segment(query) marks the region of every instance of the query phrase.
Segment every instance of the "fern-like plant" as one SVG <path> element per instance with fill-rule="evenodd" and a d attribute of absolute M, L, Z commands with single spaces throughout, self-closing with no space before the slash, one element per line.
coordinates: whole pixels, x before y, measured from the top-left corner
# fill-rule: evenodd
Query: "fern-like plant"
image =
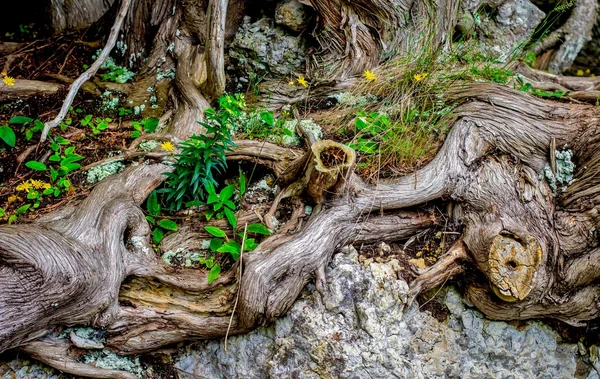
<path fill-rule="evenodd" d="M 232 120 L 229 112 L 221 110 L 217 112 L 209 108 L 206 112 L 206 122 L 198 122 L 206 128 L 206 135 L 192 135 L 190 139 L 178 145 L 183 149 L 176 155 L 177 161 L 174 166 L 174 172 L 166 173 L 167 179 L 167 186 L 159 191 L 166 195 L 166 201 L 169 205 L 170 211 L 179 210 L 185 205 L 201 204 L 206 198 L 206 186 L 219 186 L 214 177 L 214 172 L 223 173 L 227 167 L 225 153 L 235 146 L 230 133 Z"/>

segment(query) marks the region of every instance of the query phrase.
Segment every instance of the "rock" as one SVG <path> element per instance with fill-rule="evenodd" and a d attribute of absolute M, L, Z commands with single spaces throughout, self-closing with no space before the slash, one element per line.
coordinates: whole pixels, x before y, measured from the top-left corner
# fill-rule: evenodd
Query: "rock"
<path fill-rule="evenodd" d="M 298 32 L 302 31 L 308 23 L 310 16 L 308 12 L 309 8 L 302 4 L 297 0 L 285 0 L 278 4 L 275 11 L 275 21 L 277 24 L 286 26 L 292 30 Z"/>
<path fill-rule="evenodd" d="M 387 263 L 371 263 L 364 268 L 354 248 L 344 248 L 346 254 L 336 254 L 327 272 L 327 288 L 322 296 L 309 285 L 287 316 L 277 320 L 273 326 L 260 328 L 248 334 L 229 338 L 227 353 L 223 347 L 223 341 L 208 341 L 189 346 L 176 363 L 182 378 L 210 377 L 215 378 L 257 378 L 280 377 L 309 378 L 449 378 L 573 378 L 577 366 L 578 348 L 576 344 L 560 343 L 558 334 L 540 322 L 530 322 L 518 329 L 508 323 L 487 320 L 481 313 L 466 306 L 459 293 L 452 289 L 443 289 L 437 297 L 450 310 L 447 319 L 440 322 L 428 312 L 421 312 L 417 305 L 407 308 L 408 285 L 399 275 L 398 261 L 393 260 Z"/>
<path fill-rule="evenodd" d="M 273 19 L 263 18 L 253 23 L 246 17 L 243 24 L 237 32 L 229 50 L 232 66 L 227 68 L 240 70 L 245 73 L 252 79 L 253 75 L 269 73 L 277 75 L 288 75 L 304 64 L 305 59 L 306 45 L 304 39 L 291 35 L 285 30 L 274 25 Z M 241 76 L 240 81 L 248 79 Z"/>

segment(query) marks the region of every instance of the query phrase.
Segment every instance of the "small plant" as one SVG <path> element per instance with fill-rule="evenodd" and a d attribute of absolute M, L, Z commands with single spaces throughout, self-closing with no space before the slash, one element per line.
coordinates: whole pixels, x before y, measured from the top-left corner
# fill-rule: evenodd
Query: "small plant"
<path fill-rule="evenodd" d="M 16 143 L 16 137 L 14 132 L 10 126 L 3 125 L 5 126 L 0 126 L 0 139 L 7 145 L 11 147 L 14 147 Z"/>
<path fill-rule="evenodd" d="M 153 133 L 158 126 L 159 120 L 156 118 L 149 118 L 141 121 L 133 121 L 132 126 L 134 130 L 131 135 L 132 138 L 136 138 L 141 136 L 142 132 Z"/>
<path fill-rule="evenodd" d="M 514 76 L 514 73 L 510 71 L 505 69 L 487 65 L 482 68 L 475 66 L 471 67 L 470 71 L 472 75 L 481 77 L 486 80 L 494 82 L 503 85 L 508 83 L 510 77 Z"/>
<path fill-rule="evenodd" d="M 107 129 L 108 125 L 113 120 L 110 118 L 102 118 L 98 117 L 94 118 L 92 114 L 88 114 L 79 122 L 83 126 L 89 126 L 92 130 L 93 134 L 98 134 Z"/>
<path fill-rule="evenodd" d="M 145 217 L 150 224 L 155 226 L 153 233 L 153 242 L 157 245 L 161 242 L 164 237 L 166 231 L 177 231 L 178 227 L 175 222 L 166 218 L 161 219 L 157 221 L 156 217 L 160 216 L 161 212 L 161 207 L 155 190 L 149 196 L 147 200 L 147 211 L 149 215 Z"/>
<path fill-rule="evenodd" d="M 112 57 L 108 57 L 101 67 L 106 72 L 102 76 L 102 81 L 109 81 L 119 83 L 125 83 L 134 78 L 135 73 L 129 70 L 125 67 L 117 65 L 115 61 Z M 91 58 L 95 60 L 100 55 L 101 51 L 99 49 L 96 54 Z"/>
<path fill-rule="evenodd" d="M 230 151 L 233 144 L 230 133 L 231 121 L 231 116 L 228 110 L 221 110 L 217 112 L 209 108 L 206 112 L 207 122 L 200 122 L 206 129 L 207 135 L 192 135 L 190 139 L 178 145 L 183 150 L 176 155 L 177 161 L 174 165 L 174 171 L 165 174 L 167 178 L 167 186 L 159 191 L 166 195 L 166 201 L 170 203 L 170 210 L 180 210 L 185 203 L 196 203 L 206 199 L 206 188 L 211 184 L 216 187 L 218 185 L 214 177 L 214 172 L 223 172 L 227 167 L 225 155 L 226 151 Z"/>
<path fill-rule="evenodd" d="M 63 147 L 71 142 L 61 137 L 56 137 L 50 146 L 54 153 L 49 157 L 49 161 L 55 163 L 49 166 L 41 162 L 32 160 L 25 163 L 25 166 L 35 171 L 44 172 L 49 175 L 52 184 L 43 190 L 42 195 L 48 195 L 53 194 L 56 198 L 63 192 L 71 189 L 72 185 L 67 177 L 70 173 L 79 169 L 82 165 L 75 163 L 85 158 L 75 153 L 75 147 L 71 146 L 62 151 Z M 35 193 L 30 197 L 28 193 L 28 198 L 33 198 L 40 199 Z"/>

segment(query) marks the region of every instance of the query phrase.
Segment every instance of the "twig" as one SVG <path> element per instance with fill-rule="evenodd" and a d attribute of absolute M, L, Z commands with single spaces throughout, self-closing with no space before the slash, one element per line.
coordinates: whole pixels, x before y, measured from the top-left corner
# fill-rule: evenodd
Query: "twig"
<path fill-rule="evenodd" d="M 247 231 L 247 223 L 245 223 L 244 230 L 240 252 L 239 263 L 240 261 L 239 269 L 238 290 L 236 296 L 236 298 L 226 333 L 224 343 L 224 349 L 227 353 L 227 345 L 228 337 L 231 327 L 236 308 L 238 303 L 241 290 L 242 281 L 243 255 L 243 250 L 245 242 Z"/>
<path fill-rule="evenodd" d="M 60 111 L 56 118 L 51 121 L 46 123 L 42 132 L 41 138 L 41 142 L 46 140 L 49 130 L 59 125 L 66 116 L 73 101 L 80 87 L 92 77 L 93 77 L 108 57 L 111 51 L 115 45 L 122 25 L 131 3 L 131 0 L 122 0 L 122 4 L 113 26 L 112 26 L 108 41 L 97 60 L 92 64 L 90 68 L 81 75 L 71 86 Z"/>

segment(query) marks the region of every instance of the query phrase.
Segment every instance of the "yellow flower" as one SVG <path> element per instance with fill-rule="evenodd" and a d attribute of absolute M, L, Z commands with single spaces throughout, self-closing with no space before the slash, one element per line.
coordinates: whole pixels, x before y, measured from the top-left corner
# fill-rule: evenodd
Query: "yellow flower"
<path fill-rule="evenodd" d="M 15 84 L 15 79 L 9 76 L 4 76 L 3 81 L 7 86 L 14 86 Z"/>
<path fill-rule="evenodd" d="M 428 73 L 423 73 L 421 74 L 417 74 L 413 75 L 413 77 L 416 81 L 420 81 L 424 79 L 428 76 Z"/>
<path fill-rule="evenodd" d="M 33 180 L 33 179 L 29 181 L 33 188 L 38 189 L 42 188 L 43 184 L 43 182 L 38 180 Z"/>
<path fill-rule="evenodd" d="M 586 69 L 585 73 L 588 74 L 590 74 L 590 69 Z"/>
<path fill-rule="evenodd" d="M 369 70 L 365 70 L 364 74 L 363 75 L 367 80 L 372 81 L 377 81 L 378 78 L 377 77 L 373 72 Z"/>
<path fill-rule="evenodd" d="M 288 83 L 289 86 L 294 86 L 294 81 L 291 81 L 289 82 Z"/>
<path fill-rule="evenodd" d="M 6 77 L 7 76 L 7 72 L 4 71 L 0 73 L 1 76 Z"/>
<path fill-rule="evenodd" d="M 303 75 L 300 75 L 297 80 L 297 82 L 301 85 L 305 87 L 308 87 L 308 84 Z"/>
<path fill-rule="evenodd" d="M 25 191 L 29 192 L 32 188 L 32 186 L 30 182 L 28 180 L 27 182 L 23 182 L 16 187 L 16 190 L 19 191 Z"/>
<path fill-rule="evenodd" d="M 577 71 L 576 75 L 578 76 L 582 76 L 584 75 L 584 71 L 580 69 L 580 70 Z"/>
<path fill-rule="evenodd" d="M 161 144 L 161 148 L 166 151 L 170 151 L 170 152 L 174 151 L 175 147 L 172 142 L 168 141 Z"/>
<path fill-rule="evenodd" d="M 42 188 L 45 189 L 49 189 L 51 186 L 49 183 L 43 182 Z"/>
<path fill-rule="evenodd" d="M 16 201 L 17 199 L 18 198 L 14 195 L 12 195 L 8 197 L 7 202 L 9 204 Z"/>

